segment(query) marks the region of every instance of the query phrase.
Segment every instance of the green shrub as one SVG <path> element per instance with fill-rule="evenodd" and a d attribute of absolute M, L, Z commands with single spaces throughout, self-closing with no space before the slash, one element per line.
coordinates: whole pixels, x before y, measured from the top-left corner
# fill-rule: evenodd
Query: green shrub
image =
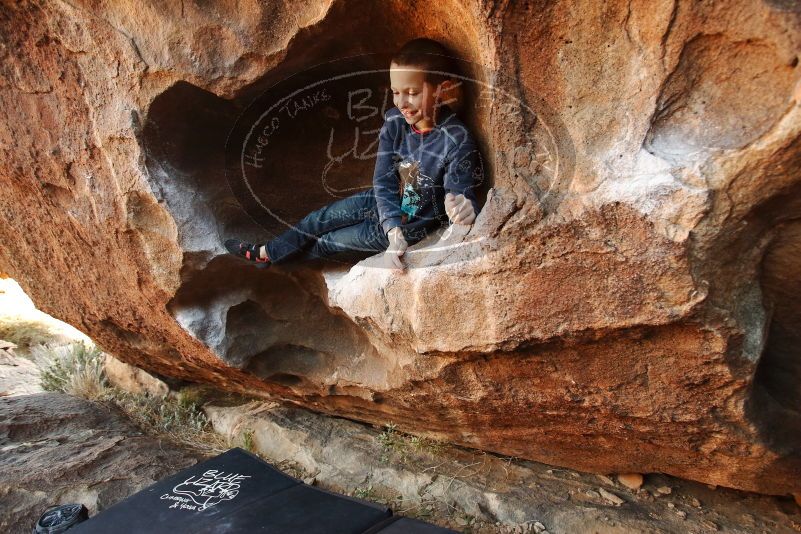
<path fill-rule="evenodd" d="M 362 486 L 358 487 L 353 491 L 352 495 L 358 498 L 366 500 L 375 500 L 374 490 L 371 484 L 366 486 Z"/>
<path fill-rule="evenodd" d="M 109 399 L 124 412 L 146 433 L 164 435 L 174 442 L 191 447 L 204 453 L 221 453 L 231 446 L 223 437 L 213 431 L 209 422 L 199 405 L 195 403 L 195 388 L 190 387 L 178 392 L 175 398 L 156 398 L 127 392 L 114 388 L 109 388 Z"/>
<path fill-rule="evenodd" d="M 50 365 L 41 372 L 41 387 L 47 391 L 58 391 L 89 399 L 97 399 L 102 397 L 106 390 L 106 383 L 103 366 L 104 354 L 95 346 L 80 342 L 69 346 L 65 354 L 59 355 L 54 352 Z"/>
<path fill-rule="evenodd" d="M 169 398 L 155 398 L 122 391 L 115 388 L 112 395 L 112 400 L 141 426 L 156 432 L 172 434 L 181 434 L 203 432 L 210 425 L 205 415 L 194 402 L 182 402 L 180 392 L 177 399 Z"/>
<path fill-rule="evenodd" d="M 250 452 L 255 453 L 254 429 L 248 428 L 243 431 L 242 436 L 242 444 L 244 449 Z"/>
<path fill-rule="evenodd" d="M 192 409 L 201 406 L 205 403 L 206 399 L 205 397 L 207 393 L 203 386 L 195 385 L 191 385 L 184 387 L 177 392 L 177 403 L 183 408 L 191 410 Z"/>
<path fill-rule="evenodd" d="M 411 435 L 398 431 L 396 423 L 388 423 L 382 432 L 377 437 L 382 449 L 381 462 L 388 462 L 393 457 L 402 463 L 406 463 L 412 455 L 421 455 L 431 457 L 436 456 L 442 452 L 443 448 L 442 443 L 427 438 Z"/>
<path fill-rule="evenodd" d="M 51 362 L 41 373 L 41 386 L 48 391 L 58 391 L 93 400 L 102 400 L 116 405 L 145 432 L 164 435 L 177 442 L 204 452 L 215 453 L 222 452 L 229 447 L 224 439 L 212 431 L 210 423 L 201 409 L 202 389 L 190 386 L 179 391 L 175 397 L 159 398 L 130 393 L 107 385 L 104 370 L 104 355 L 97 347 L 80 342 L 65 348 L 67 352 L 60 354 L 58 350 L 41 347 L 37 348 L 38 359 Z"/>

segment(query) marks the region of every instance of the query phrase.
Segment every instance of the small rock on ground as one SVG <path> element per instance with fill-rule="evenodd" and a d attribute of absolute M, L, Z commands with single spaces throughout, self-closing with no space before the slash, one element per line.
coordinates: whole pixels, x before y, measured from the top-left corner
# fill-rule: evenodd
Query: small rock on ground
<path fill-rule="evenodd" d="M 624 486 L 630 489 L 635 490 L 639 489 L 643 484 L 644 479 L 642 474 L 634 473 L 628 473 L 624 474 L 619 474 L 617 477 L 619 482 Z"/>
<path fill-rule="evenodd" d="M 617 506 L 622 505 L 626 501 L 618 496 L 602 488 L 599 488 L 599 492 L 602 497 L 613 504 Z"/>

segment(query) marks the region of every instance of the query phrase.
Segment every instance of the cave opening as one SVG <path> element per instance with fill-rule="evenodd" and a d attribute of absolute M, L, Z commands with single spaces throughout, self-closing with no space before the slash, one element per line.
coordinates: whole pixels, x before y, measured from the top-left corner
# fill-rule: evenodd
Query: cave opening
<path fill-rule="evenodd" d="M 381 379 L 394 362 L 384 361 L 361 328 L 343 314 L 328 308 L 325 276 L 349 270 L 355 258 L 348 256 L 349 263 L 328 261 L 258 271 L 225 254 L 222 242 L 231 236 L 258 243 L 277 235 L 312 210 L 371 186 L 378 133 L 383 122 L 383 112 L 393 105 L 387 71 L 391 54 L 405 41 L 420 36 L 404 21 L 425 11 L 426 35 L 440 40 L 465 62 L 460 65 L 466 81 L 462 88 L 462 103 L 475 98 L 478 90 L 466 80 L 486 77 L 476 66 L 482 53 L 477 29 L 470 24 L 455 26 L 450 23 L 454 10 L 464 11 L 455 1 L 437 5 L 421 3 L 353 6 L 336 2 L 322 21 L 300 31 L 290 42 L 282 61 L 228 100 L 187 82 L 178 82 L 156 98 L 148 109 L 141 132 L 151 190 L 175 221 L 182 254 L 179 285 L 167 307 L 182 327 L 228 363 L 266 379 L 284 384 L 305 381 L 322 384 L 341 366 L 351 369 L 351 383 Z M 488 108 L 474 114 L 459 114 L 475 134 L 484 153 L 489 133 L 483 126 Z M 481 204 L 491 183 L 487 180 L 478 195 Z M 275 364 L 283 359 L 297 363 L 297 368 Z M 270 128 L 277 117 L 279 128 Z"/>
<path fill-rule="evenodd" d="M 766 315 L 765 340 L 753 380 L 751 400 L 747 408 L 750 417 L 771 447 L 780 451 L 796 447 L 801 441 L 801 309 L 798 305 L 798 299 L 801 294 L 801 220 L 796 215 L 801 212 L 801 187 L 795 186 L 785 193 L 774 198 L 758 211 L 758 217 L 764 221 L 769 221 L 769 239 L 760 264 L 760 283 Z"/>

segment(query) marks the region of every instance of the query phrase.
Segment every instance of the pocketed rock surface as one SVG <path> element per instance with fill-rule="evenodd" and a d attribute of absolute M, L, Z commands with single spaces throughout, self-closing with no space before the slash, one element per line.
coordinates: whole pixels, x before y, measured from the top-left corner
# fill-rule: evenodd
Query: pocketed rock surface
<path fill-rule="evenodd" d="M 794 2 L 566 1 L 518 4 L 485 0 L 388 3 L 340 1 L 166 3 L 5 1 L 0 4 L 0 270 L 18 280 L 40 309 L 79 328 L 121 359 L 164 377 L 196 381 L 376 424 L 395 421 L 402 430 L 488 451 L 601 473 L 666 473 L 711 484 L 780 495 L 801 491 L 801 310 L 801 228 L 796 217 L 801 204 L 801 14 Z M 352 88 L 330 60 L 349 57 L 354 69 L 386 68 L 385 63 L 360 54 L 391 51 L 421 33 L 441 40 L 472 65 L 462 116 L 478 140 L 489 172 L 481 188 L 482 210 L 474 225 L 424 240 L 407 252 L 407 273 L 380 269 L 376 259 L 256 270 L 223 254 L 226 237 L 262 240 L 346 192 L 371 185 L 370 140 L 354 149 L 353 133 L 375 140 L 381 114 L 357 124 L 344 98 Z M 225 144 L 251 103 L 271 87 L 294 89 L 317 80 L 322 71 L 330 82 L 316 100 L 297 99 L 257 166 L 249 191 L 227 170 L 245 151 Z M 312 76 L 290 76 L 316 65 Z M 386 84 L 385 72 L 367 87 Z"/>

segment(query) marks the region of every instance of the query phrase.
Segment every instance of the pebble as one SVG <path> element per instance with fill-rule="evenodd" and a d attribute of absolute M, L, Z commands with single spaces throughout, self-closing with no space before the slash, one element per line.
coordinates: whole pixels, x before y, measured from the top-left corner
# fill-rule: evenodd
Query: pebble
<path fill-rule="evenodd" d="M 535 522 L 533 525 L 536 533 L 540 534 L 545 531 L 546 531 L 546 527 L 540 522 Z"/>
<path fill-rule="evenodd" d="M 630 489 L 635 490 L 639 489 L 643 484 L 644 479 L 642 474 L 634 473 L 629 473 L 625 474 L 619 474 L 617 477 L 618 481 L 624 486 Z"/>
<path fill-rule="evenodd" d="M 303 482 L 308 485 L 314 485 L 315 481 L 316 483 L 316 478 L 314 477 L 308 477 L 303 479 Z"/>
<path fill-rule="evenodd" d="M 671 502 L 669 502 L 668 504 L 667 502 L 667 507 L 671 509 L 675 508 L 675 504 Z"/>
<path fill-rule="evenodd" d="M 608 501 L 612 503 L 617 506 L 621 505 L 621 504 L 625 503 L 625 500 L 618 496 L 600 487 L 598 490 L 601 496 Z"/>
<path fill-rule="evenodd" d="M 701 504 L 699 500 L 696 498 L 692 498 L 691 501 L 692 506 L 696 508 L 701 508 Z"/>
<path fill-rule="evenodd" d="M 596 475 L 601 481 L 608 485 L 614 486 L 615 485 L 612 479 L 604 475 Z"/>
<path fill-rule="evenodd" d="M 687 516 L 686 512 L 682 511 L 677 511 L 676 513 L 681 519 L 685 519 Z"/>
<path fill-rule="evenodd" d="M 667 486 L 659 486 L 656 491 L 660 494 L 664 495 L 668 495 L 672 493 L 672 488 L 671 488 Z"/>

